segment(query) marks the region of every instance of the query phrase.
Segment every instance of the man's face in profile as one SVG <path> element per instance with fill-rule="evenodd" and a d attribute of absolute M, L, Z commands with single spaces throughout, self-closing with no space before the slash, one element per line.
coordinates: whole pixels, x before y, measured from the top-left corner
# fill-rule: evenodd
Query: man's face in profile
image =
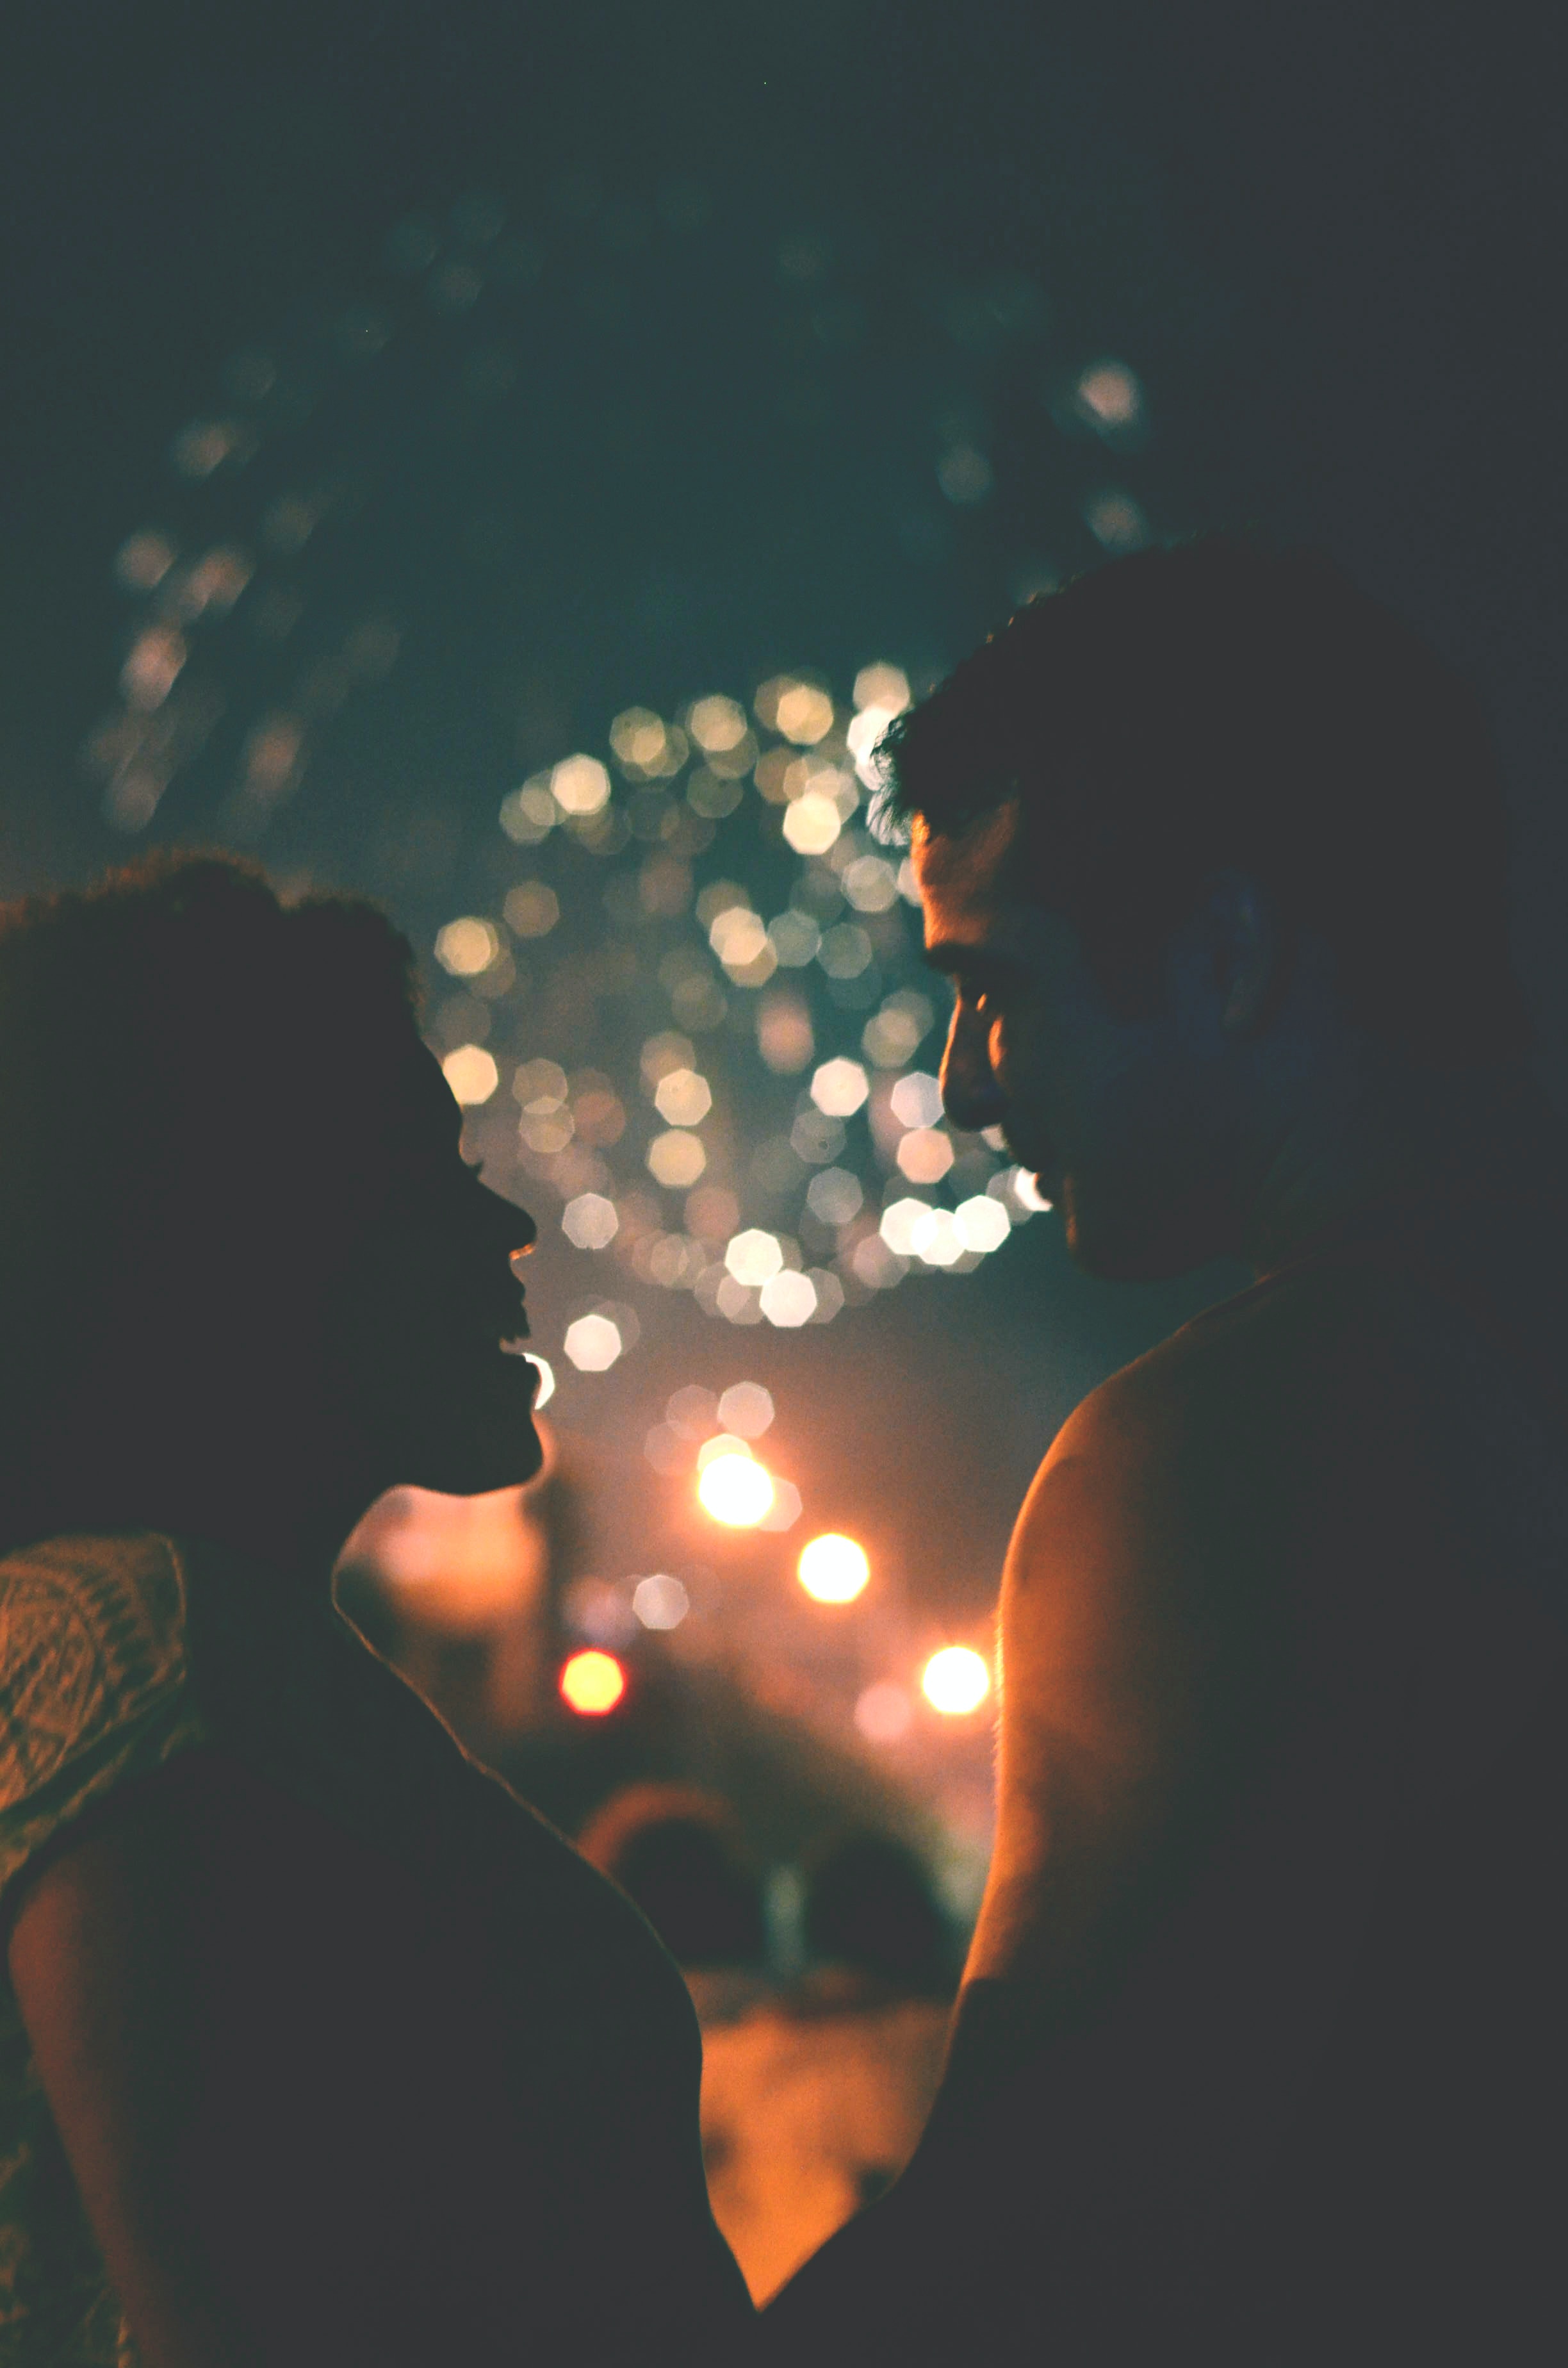
<path fill-rule="evenodd" d="M 930 835 L 917 817 L 911 852 L 924 904 L 927 960 L 951 976 L 957 995 L 942 1071 L 943 1101 L 953 1124 L 967 1131 L 999 1125 L 1011 1153 L 1063 1215 L 1070 1255 L 1085 1270 L 1108 1279 L 1154 1279 L 1186 1272 L 1234 1246 L 1236 1182 L 1242 1166 L 1224 1040 L 1207 1001 L 1200 962 L 1176 968 L 1165 1007 L 1150 1019 L 1122 1020 L 1112 1013 L 1070 921 L 1028 897 L 1028 856 L 1020 847 L 1018 806 L 1001 804 L 956 837 Z"/>

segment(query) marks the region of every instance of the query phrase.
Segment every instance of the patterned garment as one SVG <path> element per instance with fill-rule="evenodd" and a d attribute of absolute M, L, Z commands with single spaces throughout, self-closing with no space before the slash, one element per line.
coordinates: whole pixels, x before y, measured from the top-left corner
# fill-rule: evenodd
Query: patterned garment
<path fill-rule="evenodd" d="M 0 1901 L 11 1902 L 17 1878 L 87 1809 L 118 1785 L 207 1736 L 185 1679 L 184 1574 L 169 1541 L 97 1538 L 45 1543 L 0 1564 Z M 37 2074 L 14 1997 L 0 1967 L 0 2362 L 60 2362 L 62 2368 L 130 2368 L 136 2357 L 83 2213 Z"/>
<path fill-rule="evenodd" d="M 741 2356 L 753 2318 L 744 2287 L 707 2208 L 697 2122 L 700 2056 L 695 2016 L 676 1969 L 631 1905 L 507 1788 L 477 1766 L 407 1685 L 373 1654 L 321 1595 L 206 1543 L 142 1535 L 54 1539 L 0 1560 L 0 1918 L 14 1913 L 21 1880 L 108 1795 L 195 1746 L 210 1745 L 412 1876 L 435 1916 L 461 1896 L 489 1902 L 483 1945 L 511 2011 L 486 2076 L 494 2093 L 516 2100 L 494 2193 L 531 2200 L 510 2217 L 498 2308 L 520 2357 L 653 2363 Z M 134 2368 L 136 2357 L 78 2200 L 0 1958 L 0 2368 Z M 331 2357 L 437 2357 L 449 2293 L 438 2260 L 421 2286 L 417 2260 L 380 2338 L 355 2332 Z M 603 2228 L 626 2232 L 607 2258 Z"/>

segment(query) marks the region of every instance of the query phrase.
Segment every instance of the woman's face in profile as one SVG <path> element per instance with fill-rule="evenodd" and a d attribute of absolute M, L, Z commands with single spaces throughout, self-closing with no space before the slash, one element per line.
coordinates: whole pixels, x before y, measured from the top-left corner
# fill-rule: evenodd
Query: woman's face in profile
<path fill-rule="evenodd" d="M 412 1036 L 386 1134 L 386 1193 L 351 1257 L 335 1329 L 335 1361 L 356 1423 L 384 1487 L 406 1484 L 449 1494 L 475 1494 L 520 1484 L 538 1472 L 543 1456 L 531 1415 L 538 1369 L 515 1349 L 528 1328 L 513 1258 L 531 1246 L 538 1231 L 529 1216 L 483 1185 L 460 1152 L 461 1113 L 432 1054 Z"/>

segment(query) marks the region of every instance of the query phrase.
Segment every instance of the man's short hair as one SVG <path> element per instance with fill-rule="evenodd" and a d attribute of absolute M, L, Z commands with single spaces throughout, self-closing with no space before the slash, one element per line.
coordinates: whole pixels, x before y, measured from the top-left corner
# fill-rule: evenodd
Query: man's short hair
<path fill-rule="evenodd" d="M 1218 867 L 1236 866 L 1271 892 L 1289 924 L 1316 931 L 1336 953 L 1340 991 L 1354 1019 L 1417 1059 L 1441 1066 L 1508 1062 L 1528 1051 L 1532 1033 L 1507 947 L 1507 826 L 1498 766 L 1477 695 L 1413 629 L 1357 588 L 1325 555 L 1217 535 L 1112 562 L 1022 609 L 883 737 L 885 817 L 948 836 L 1011 798 L 1021 805 L 1028 892 L 1072 920 L 1115 1010 L 1131 1019 L 1156 1006 L 1159 949 Z"/>

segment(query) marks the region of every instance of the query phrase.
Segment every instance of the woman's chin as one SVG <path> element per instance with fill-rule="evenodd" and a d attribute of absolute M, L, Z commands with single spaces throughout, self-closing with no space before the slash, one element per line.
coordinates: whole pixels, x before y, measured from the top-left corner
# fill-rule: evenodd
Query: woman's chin
<path fill-rule="evenodd" d="M 544 1450 L 531 1415 L 538 1372 L 520 1358 L 496 1359 L 503 1371 L 483 1375 L 482 1386 L 452 1390 L 431 1413 L 430 1423 L 421 1426 L 406 1460 L 419 1468 L 408 1474 L 409 1484 L 445 1495 L 473 1496 L 523 1485 L 537 1475 L 544 1461 Z"/>

